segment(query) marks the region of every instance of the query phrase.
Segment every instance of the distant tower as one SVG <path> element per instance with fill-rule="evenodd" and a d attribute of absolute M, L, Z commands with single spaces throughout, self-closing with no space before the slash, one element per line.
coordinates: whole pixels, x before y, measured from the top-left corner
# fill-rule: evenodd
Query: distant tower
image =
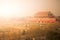
<path fill-rule="evenodd" d="M 34 17 L 41 18 L 53 18 L 55 16 L 49 11 L 44 11 L 36 13 Z"/>

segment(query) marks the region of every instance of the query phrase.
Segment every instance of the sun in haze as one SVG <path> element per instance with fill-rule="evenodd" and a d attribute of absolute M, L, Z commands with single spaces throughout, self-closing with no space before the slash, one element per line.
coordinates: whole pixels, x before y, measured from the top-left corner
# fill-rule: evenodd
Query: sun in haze
<path fill-rule="evenodd" d="M 19 8 L 15 6 L 12 6 L 12 5 L 6 5 L 7 4 L 4 5 L 0 8 L 0 15 L 1 17 L 6 17 L 7 19 L 8 17 L 18 17 L 19 16 L 19 17 L 28 16 L 26 14 L 23 14 L 24 10 L 22 7 L 19 7 Z M 20 8 L 20 9 L 19 9 Z"/>
<path fill-rule="evenodd" d="M 13 1 L 12 4 L 10 0 L 9 2 L 8 0 L 4 2 L 0 5 L 0 17 L 6 17 L 4 18 L 15 17 L 24 17 L 29 15 L 31 14 L 27 14 L 28 10 L 27 6 L 23 3 L 21 3 L 19 4 L 18 2 L 14 3 Z"/>

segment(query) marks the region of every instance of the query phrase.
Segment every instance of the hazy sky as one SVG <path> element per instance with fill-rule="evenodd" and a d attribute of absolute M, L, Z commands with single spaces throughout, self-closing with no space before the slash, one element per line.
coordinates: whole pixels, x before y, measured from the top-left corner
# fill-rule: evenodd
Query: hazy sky
<path fill-rule="evenodd" d="M 0 16 L 9 17 L 17 17 L 30 16 L 34 15 L 36 12 L 43 11 L 50 11 L 55 15 L 60 15 L 60 0 L 0 0 Z"/>

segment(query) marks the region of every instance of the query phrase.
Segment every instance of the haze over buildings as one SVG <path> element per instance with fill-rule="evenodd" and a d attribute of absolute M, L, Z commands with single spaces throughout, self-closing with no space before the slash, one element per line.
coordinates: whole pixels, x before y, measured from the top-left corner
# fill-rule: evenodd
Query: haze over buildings
<path fill-rule="evenodd" d="M 0 40 L 30 40 L 28 39 L 33 40 L 52 40 L 50 39 L 55 40 L 55 39 L 58 40 L 56 39 L 60 40 L 60 21 L 59 23 L 60 20 L 59 19 L 60 17 L 56 17 L 59 16 L 60 16 L 60 0 L 0 0 Z"/>
<path fill-rule="evenodd" d="M 59 16 L 60 14 L 60 0 L 0 0 L 0 16 L 9 17 L 19 17 L 32 16 L 37 12 L 42 11 L 51 11 L 54 15 Z"/>

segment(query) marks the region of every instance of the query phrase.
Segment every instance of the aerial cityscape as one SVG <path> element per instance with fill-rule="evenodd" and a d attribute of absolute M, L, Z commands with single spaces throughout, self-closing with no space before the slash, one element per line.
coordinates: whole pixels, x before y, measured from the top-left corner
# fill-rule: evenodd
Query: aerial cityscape
<path fill-rule="evenodd" d="M 14 19 L 12 18 L 12 19 L 10 19 L 10 21 L 3 20 L 1 19 L 0 21 L 1 21 L 2 24 L 0 25 L 1 27 L 0 27 L 0 40 L 59 40 L 60 39 L 60 25 L 59 25 L 60 24 L 60 18 L 59 18 L 53 15 L 50 11 L 43 11 L 43 12 L 38 12 L 32 17 L 29 16 L 29 17 L 25 17 L 25 18 L 15 18 Z M 6 21 L 6 22 L 5 21 Z M 3 23 L 2 22 L 3 22 Z M 4 23 L 5 22 L 5 23 Z M 3 23 L 4 23 L 4 24 Z"/>
<path fill-rule="evenodd" d="M 60 0 L 0 0 L 0 40 L 60 40 Z"/>

